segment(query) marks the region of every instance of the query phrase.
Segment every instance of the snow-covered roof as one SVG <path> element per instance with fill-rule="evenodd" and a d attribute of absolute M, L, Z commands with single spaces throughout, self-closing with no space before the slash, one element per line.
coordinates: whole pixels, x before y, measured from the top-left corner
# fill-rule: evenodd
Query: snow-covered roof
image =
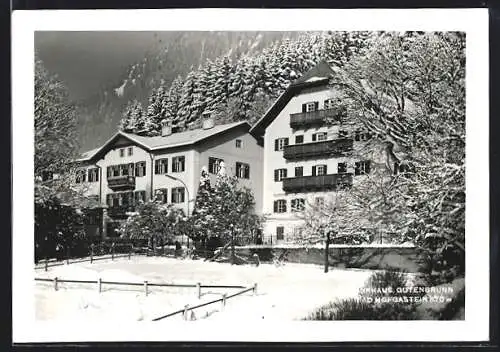
<path fill-rule="evenodd" d="M 105 143 L 101 147 L 85 152 L 78 161 L 84 161 L 91 160 L 101 152 L 114 143 L 115 140 L 121 136 L 126 138 L 136 143 L 149 151 L 185 146 L 194 144 L 202 141 L 208 138 L 227 131 L 237 127 L 246 126 L 249 130 L 250 126 L 245 120 L 228 124 L 216 125 L 209 129 L 205 129 L 201 128 L 177 133 L 173 133 L 167 136 L 140 136 L 135 134 L 119 131 Z"/>
<path fill-rule="evenodd" d="M 251 133 L 255 135 L 262 135 L 267 127 L 276 117 L 291 99 L 295 95 L 303 89 L 308 87 L 326 84 L 328 83 L 329 79 L 334 72 L 326 61 L 320 61 L 319 63 L 299 78 L 291 83 L 287 88 L 275 101 L 262 117 L 254 124 L 250 130 Z"/>

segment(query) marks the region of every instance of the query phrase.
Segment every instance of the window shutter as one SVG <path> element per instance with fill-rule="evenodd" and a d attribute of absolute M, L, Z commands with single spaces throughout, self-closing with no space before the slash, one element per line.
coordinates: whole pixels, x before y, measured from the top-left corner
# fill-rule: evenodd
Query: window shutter
<path fill-rule="evenodd" d="M 107 176 L 108 178 L 112 175 L 111 166 L 108 166 L 107 169 Z"/>
<path fill-rule="evenodd" d="M 277 169 L 275 170 L 274 171 L 274 181 L 278 181 L 279 179 L 279 170 Z"/>
<path fill-rule="evenodd" d="M 168 173 L 168 159 L 165 159 L 164 166 L 164 173 Z"/>
<path fill-rule="evenodd" d="M 318 135 L 314 134 L 312 136 L 312 140 L 314 143 L 317 139 L 317 136 Z"/>
<path fill-rule="evenodd" d="M 284 207 L 283 205 L 283 212 L 287 212 L 287 202 L 285 199 L 283 202 Z"/>
<path fill-rule="evenodd" d="M 283 169 L 283 178 L 287 178 L 287 169 Z"/>
<path fill-rule="evenodd" d="M 277 201 L 274 201 L 273 206 L 273 212 L 274 212 L 276 213 L 278 209 L 278 207 L 277 203 L 278 205 Z"/>
<path fill-rule="evenodd" d="M 370 161 L 366 161 L 365 173 L 367 174 L 370 173 L 371 168 Z"/>
<path fill-rule="evenodd" d="M 315 107 L 315 111 L 319 110 L 319 102 L 317 101 L 315 102 L 314 103 Z"/>
<path fill-rule="evenodd" d="M 302 113 L 305 113 L 307 111 L 306 108 L 306 104 L 302 104 Z"/>
<path fill-rule="evenodd" d="M 284 145 L 287 146 L 289 145 L 289 138 L 287 138 L 289 137 L 285 138 Z"/>
<path fill-rule="evenodd" d="M 316 176 L 316 166 L 313 166 L 312 169 L 312 176 Z"/>
<path fill-rule="evenodd" d="M 327 165 L 326 164 L 322 166 L 324 166 L 324 174 L 326 175 L 328 173 L 327 170 Z"/>
<path fill-rule="evenodd" d="M 278 151 L 279 149 L 279 140 L 277 139 L 275 139 L 275 151 Z"/>
<path fill-rule="evenodd" d="M 250 166 L 248 164 L 245 168 L 245 178 L 249 179 L 250 170 Z"/>

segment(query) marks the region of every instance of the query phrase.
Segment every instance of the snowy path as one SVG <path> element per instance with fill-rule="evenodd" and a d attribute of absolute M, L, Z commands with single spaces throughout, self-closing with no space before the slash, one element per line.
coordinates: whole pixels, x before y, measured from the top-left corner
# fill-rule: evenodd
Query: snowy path
<path fill-rule="evenodd" d="M 319 306 L 341 297 L 355 296 L 372 271 L 346 270 L 333 270 L 325 274 L 320 266 L 290 263 L 280 267 L 269 264 L 262 264 L 258 267 L 250 266 L 240 266 L 210 262 L 149 257 L 134 257 L 130 260 L 124 259 L 65 265 L 51 268 L 47 271 L 36 271 L 36 277 L 89 280 L 95 280 L 100 276 L 102 280 L 113 281 L 142 282 L 166 282 L 180 284 L 229 285 L 240 285 L 248 287 L 258 283 L 257 295 L 253 296 L 252 291 L 228 300 L 223 310 L 220 302 L 194 310 L 195 319 L 232 320 L 250 319 L 283 320 L 300 319 Z M 150 294 L 145 296 L 143 287 L 104 285 L 101 294 L 97 292 L 96 284 L 75 284 L 63 283 L 59 285 L 59 290 L 55 291 L 52 283 L 36 283 L 36 309 L 37 319 L 77 320 L 126 320 L 130 321 L 149 320 L 182 308 L 187 304 L 192 305 L 220 298 L 223 293 L 235 293 L 239 289 L 203 289 L 201 299 L 196 298 L 196 288 L 168 288 L 150 287 Z M 181 314 L 167 319 L 182 319 Z"/>

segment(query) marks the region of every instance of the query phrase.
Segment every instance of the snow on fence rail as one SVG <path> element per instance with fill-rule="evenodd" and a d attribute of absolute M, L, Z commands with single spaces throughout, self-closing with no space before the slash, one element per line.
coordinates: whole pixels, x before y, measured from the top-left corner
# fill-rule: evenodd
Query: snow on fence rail
<path fill-rule="evenodd" d="M 86 262 L 90 261 L 91 263 L 94 261 L 109 259 L 113 260 L 117 258 L 121 258 L 126 257 L 131 260 L 132 253 L 130 252 L 127 254 L 116 254 L 112 253 L 111 255 L 94 257 L 93 255 L 87 258 L 72 260 L 66 259 L 65 261 L 61 261 L 45 260 L 43 265 L 35 265 L 35 270 L 43 269 L 46 271 L 50 267 L 60 266 L 66 264 L 70 264 Z M 138 254 L 133 254 L 136 255 Z"/>
<path fill-rule="evenodd" d="M 193 310 L 199 308 L 212 304 L 220 302 L 222 303 L 222 308 L 224 308 L 226 304 L 227 299 L 228 299 L 241 295 L 250 291 L 252 291 L 254 295 L 257 293 L 257 282 L 252 287 L 246 288 L 240 291 L 230 295 L 223 294 L 221 298 L 211 301 L 192 306 L 186 305 L 184 308 L 167 314 L 153 319 L 152 321 L 158 321 L 182 313 L 184 320 L 187 320 L 188 312 Z"/>
<path fill-rule="evenodd" d="M 135 286 L 143 286 L 145 291 L 146 297 L 149 294 L 148 287 L 172 287 L 193 288 L 197 288 L 197 295 L 199 299 L 201 296 L 201 289 L 206 288 L 227 288 L 240 289 L 245 288 L 245 286 L 237 285 L 202 285 L 201 283 L 191 284 L 158 283 L 153 283 L 146 280 L 142 282 L 130 282 L 108 281 L 103 281 L 100 277 L 96 280 L 82 280 L 64 279 L 60 279 L 57 277 L 52 278 L 35 278 L 35 281 L 44 282 L 54 282 L 54 289 L 58 291 L 58 283 L 74 283 L 97 284 L 98 292 L 102 292 L 102 285 L 112 285 Z"/>

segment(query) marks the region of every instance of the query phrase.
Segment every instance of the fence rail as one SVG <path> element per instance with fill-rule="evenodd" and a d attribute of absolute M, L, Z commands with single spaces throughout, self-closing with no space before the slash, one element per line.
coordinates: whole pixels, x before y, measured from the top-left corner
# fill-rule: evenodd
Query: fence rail
<path fill-rule="evenodd" d="M 97 284 L 101 283 L 101 285 L 112 285 L 135 286 L 144 286 L 144 285 L 156 287 L 172 287 L 195 288 L 236 288 L 244 288 L 247 286 L 235 285 L 203 285 L 199 283 L 193 284 L 177 284 L 171 283 L 149 282 L 147 280 L 142 282 L 133 282 L 111 281 L 104 281 L 100 279 L 94 280 L 82 280 L 64 279 L 60 279 L 56 277 L 52 278 L 44 278 L 36 277 L 34 281 L 48 282 L 52 282 L 56 281 L 60 283 L 65 283 L 63 282 L 72 283 Z"/>
<path fill-rule="evenodd" d="M 257 284 L 254 284 L 254 286 L 244 289 L 236 293 L 229 295 L 224 294 L 221 298 L 206 302 L 197 305 L 191 306 L 187 305 L 183 308 L 159 317 L 153 319 L 153 321 L 158 321 L 182 313 L 185 320 L 187 319 L 187 313 L 195 309 L 210 305 L 211 304 L 222 302 L 222 305 L 225 306 L 226 300 L 243 294 L 252 291 L 255 295 L 257 291 Z"/>

